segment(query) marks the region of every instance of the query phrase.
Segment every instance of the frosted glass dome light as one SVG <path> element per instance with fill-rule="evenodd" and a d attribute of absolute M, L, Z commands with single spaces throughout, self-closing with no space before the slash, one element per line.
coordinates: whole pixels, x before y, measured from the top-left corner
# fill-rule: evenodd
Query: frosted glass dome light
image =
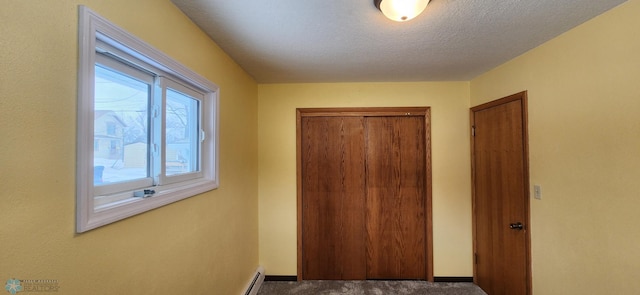
<path fill-rule="evenodd" d="M 374 3 L 379 10 L 388 18 L 398 22 L 402 22 L 410 20 L 414 18 L 423 12 L 427 6 L 430 0 L 374 0 Z"/>

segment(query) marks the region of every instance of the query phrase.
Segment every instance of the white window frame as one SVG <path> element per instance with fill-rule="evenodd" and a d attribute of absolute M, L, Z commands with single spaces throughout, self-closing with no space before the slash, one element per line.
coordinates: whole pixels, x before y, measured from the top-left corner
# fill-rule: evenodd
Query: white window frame
<path fill-rule="evenodd" d="M 185 94 L 199 101 L 200 103 L 204 103 L 204 98 L 201 93 L 193 90 L 186 86 L 172 80 L 161 77 L 158 80 L 162 93 L 162 97 L 167 97 L 166 93 L 168 89 Z M 161 161 L 158 183 L 162 185 L 181 182 L 194 178 L 202 177 L 202 170 L 176 175 L 166 175 L 166 161 Z M 166 103 L 163 104 L 162 115 L 158 117 L 162 119 L 162 131 L 166 130 L 166 118 L 167 112 L 166 107 Z M 166 138 L 162 137 L 161 147 L 167 147 Z M 166 160 L 166 149 L 161 148 L 162 158 Z M 200 112 L 199 117 L 203 114 Z M 201 133 L 199 136 L 204 137 Z"/>
<path fill-rule="evenodd" d="M 123 30 L 84 6 L 79 6 L 79 53 L 77 121 L 76 210 L 76 232 L 80 233 L 193 196 L 215 189 L 219 187 L 218 135 L 219 113 L 219 87 L 141 40 Z M 165 74 L 169 81 L 177 81 L 183 86 L 202 94 L 201 117 L 202 132 L 199 171 L 190 175 L 168 176 L 161 177 L 165 171 L 163 162 L 160 175 L 153 175 L 162 179 L 156 185 L 147 188 L 156 191 L 151 197 L 145 198 L 133 197 L 134 190 L 108 195 L 97 194 L 93 183 L 94 129 L 94 86 L 96 51 L 97 44 L 104 44 L 110 46 L 127 60 L 135 63 L 140 62 L 140 66 L 157 74 L 160 81 Z M 96 206 L 98 198 L 121 198 L 119 202 L 111 202 L 103 206 Z M 158 149 L 164 162 L 164 152 L 161 145 Z M 165 132 L 164 125 L 160 132 Z"/>
<path fill-rule="evenodd" d="M 93 195 L 97 196 L 101 196 L 101 203 L 111 203 L 110 199 L 127 199 L 129 196 L 128 191 L 132 191 L 140 188 L 153 186 L 154 182 L 153 175 L 147 177 L 113 184 L 94 186 L 93 189 Z M 101 54 L 96 54 L 94 57 L 94 62 L 99 63 L 117 72 L 133 78 L 149 85 L 151 89 L 151 96 L 153 96 L 154 91 L 154 78 L 151 74 L 132 67 L 127 64 Z M 90 81 L 85 81 L 94 86 L 95 68 L 94 69 L 94 74 L 90 77 Z M 86 103 L 93 105 L 93 93 L 90 97 L 83 97 L 80 99 L 92 99 Z M 86 122 L 81 126 L 87 126 L 91 122 Z M 93 205 L 99 207 L 98 203 Z M 93 109 L 91 111 L 93 114 Z"/>

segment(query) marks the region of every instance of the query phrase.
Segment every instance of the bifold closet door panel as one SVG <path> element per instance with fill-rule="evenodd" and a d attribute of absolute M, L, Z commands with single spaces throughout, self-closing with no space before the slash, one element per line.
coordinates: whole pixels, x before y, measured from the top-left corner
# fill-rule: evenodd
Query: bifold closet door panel
<path fill-rule="evenodd" d="M 302 226 L 303 276 L 305 280 L 321 279 L 352 280 L 361 280 L 366 279 L 364 208 L 365 202 L 364 117 L 303 117 L 302 122 L 302 135 L 301 146 L 302 158 Z"/>
<path fill-rule="evenodd" d="M 367 279 L 426 279 L 426 238 L 425 205 L 426 188 L 425 177 L 426 172 L 425 151 L 425 122 L 423 117 L 366 117 L 365 122 L 366 170 L 366 233 Z"/>

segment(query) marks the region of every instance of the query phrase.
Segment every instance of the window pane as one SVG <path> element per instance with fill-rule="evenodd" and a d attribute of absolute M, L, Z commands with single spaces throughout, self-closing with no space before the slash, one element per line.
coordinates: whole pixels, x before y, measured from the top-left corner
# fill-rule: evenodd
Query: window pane
<path fill-rule="evenodd" d="M 119 72 L 96 64 L 95 69 L 94 134 L 94 185 L 98 185 L 139 179 L 149 177 L 149 114 L 148 110 L 151 88 L 149 84 L 130 77 Z"/>
<path fill-rule="evenodd" d="M 165 148 L 166 154 L 166 160 L 165 164 L 167 176 L 191 172 L 199 171 L 199 124 L 199 101 L 189 96 L 169 88 L 168 87 L 166 97 L 166 144 Z"/>

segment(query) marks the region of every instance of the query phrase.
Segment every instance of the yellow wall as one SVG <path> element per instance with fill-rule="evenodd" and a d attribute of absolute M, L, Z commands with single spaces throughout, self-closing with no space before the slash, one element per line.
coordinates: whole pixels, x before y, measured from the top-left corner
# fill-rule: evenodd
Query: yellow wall
<path fill-rule="evenodd" d="M 640 43 L 640 0 L 632 0 L 495 69 L 471 81 L 471 104 L 475 105 L 528 89 L 529 99 L 530 170 L 532 184 L 540 184 L 542 188 L 542 200 L 531 200 L 533 280 L 534 294 L 640 294 L 640 229 L 640 156 Z"/>
<path fill-rule="evenodd" d="M 83 0 L 38 1 L 34 0 L 3 0 L 0 14 L 0 285 L 10 278 L 59 280 L 61 294 L 238 294 L 252 275 L 258 263 L 257 150 L 257 84 L 168 0 Z M 216 190 L 78 235 L 74 234 L 75 214 L 75 165 L 78 4 L 83 4 L 219 85 L 221 90 L 220 153 L 220 188 Z"/>
<path fill-rule="evenodd" d="M 640 224 L 640 115 L 640 39 L 635 35 L 640 27 L 640 0 L 632 0 L 469 82 L 302 84 L 257 84 L 167 0 L 56 1 L 4 0 L 0 14 L 0 208 L 0 283 L 10 278 L 59 280 L 62 294 L 238 294 L 260 260 L 270 275 L 296 275 L 295 107 L 432 106 L 434 258 L 436 276 L 472 276 L 468 107 L 528 89 L 531 182 L 542 185 L 543 200 L 531 202 L 534 294 L 635 294 L 640 288 L 639 231 L 634 227 Z M 85 5 L 221 86 L 221 185 L 220 189 L 75 236 L 75 136 L 77 61 L 77 4 Z"/>
<path fill-rule="evenodd" d="M 297 244 L 296 229 L 296 108 L 325 107 L 373 107 L 406 106 L 430 106 L 432 118 L 431 125 L 432 138 L 433 180 L 434 270 L 436 276 L 472 276 L 471 207 L 470 190 L 469 113 L 469 82 L 426 82 L 422 83 L 359 83 L 329 84 L 268 84 L 259 86 L 259 132 L 260 263 L 269 275 L 296 275 Z"/>

